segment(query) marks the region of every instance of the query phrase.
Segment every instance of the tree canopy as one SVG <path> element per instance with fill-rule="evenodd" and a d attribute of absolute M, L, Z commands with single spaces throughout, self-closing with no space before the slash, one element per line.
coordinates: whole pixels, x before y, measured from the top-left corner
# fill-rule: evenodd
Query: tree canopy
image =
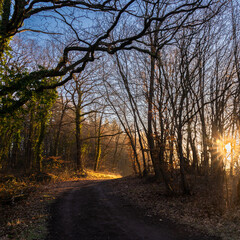
<path fill-rule="evenodd" d="M 113 54 L 120 50 L 131 50 L 136 49 L 140 51 L 152 54 L 157 54 L 158 50 L 171 41 L 180 28 L 198 25 L 206 21 L 216 14 L 224 3 L 224 2 L 210 0 L 206 1 L 200 0 L 184 1 L 180 1 L 172 3 L 168 1 L 146 1 L 142 0 L 120 1 L 70 1 L 66 0 L 60 1 L 31 1 L 19 0 L 15 1 L 3 0 L 0 6 L 0 57 L 1 65 L 4 66 L 4 61 L 9 57 L 10 41 L 12 37 L 25 31 L 29 31 L 48 34 L 57 34 L 61 33 L 61 28 L 67 27 L 71 36 L 67 41 L 62 43 L 60 52 L 47 67 L 37 66 L 33 66 L 26 72 L 14 72 L 9 69 L 5 69 L 4 75 L 9 77 L 1 80 L 0 93 L 0 114 L 10 113 L 24 104 L 31 98 L 34 92 L 40 93 L 46 89 L 53 89 L 66 83 L 73 78 L 74 74 L 83 72 L 87 64 L 99 58 L 102 52 Z M 154 53 L 148 50 L 143 41 L 144 37 L 155 31 L 154 26 L 158 23 L 160 35 L 158 46 Z M 24 27 L 24 23 L 34 21 L 40 16 L 44 16 L 48 19 L 47 22 L 56 21 L 56 29 L 36 29 L 30 25 L 30 27 Z M 44 82 L 43 79 L 50 79 Z M 53 81 L 53 78 L 58 79 Z"/>

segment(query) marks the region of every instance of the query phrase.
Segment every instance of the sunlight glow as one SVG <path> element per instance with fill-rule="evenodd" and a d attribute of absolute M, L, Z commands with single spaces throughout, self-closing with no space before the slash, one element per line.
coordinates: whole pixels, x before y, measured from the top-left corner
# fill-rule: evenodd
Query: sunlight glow
<path fill-rule="evenodd" d="M 227 137 L 229 138 L 221 138 L 216 140 L 215 150 L 220 158 L 220 159 L 224 160 L 226 169 L 228 169 L 230 168 L 230 164 L 234 156 L 236 156 L 236 154 L 238 151 L 236 146 L 236 142 L 234 139 Z"/>
<path fill-rule="evenodd" d="M 228 154 L 229 153 L 231 152 L 231 143 L 229 141 L 229 143 L 225 145 L 225 148 Z"/>
<path fill-rule="evenodd" d="M 231 154 L 232 149 L 232 145 L 231 140 L 227 139 L 217 139 L 216 142 L 216 149 L 219 155 L 227 159 L 227 160 L 231 160 L 229 158 Z"/>

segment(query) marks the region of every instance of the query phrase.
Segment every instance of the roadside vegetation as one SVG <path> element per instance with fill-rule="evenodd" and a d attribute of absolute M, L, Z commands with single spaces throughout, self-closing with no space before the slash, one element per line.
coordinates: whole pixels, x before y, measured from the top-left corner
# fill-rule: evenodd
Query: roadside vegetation
<path fill-rule="evenodd" d="M 106 172 L 95 172 L 90 170 L 86 170 L 85 175 L 82 176 L 73 171 L 67 170 L 60 172 L 56 175 L 52 173 L 48 175 L 44 174 L 41 175 L 41 181 L 35 176 L 31 176 L 31 180 L 27 177 L 18 178 L 11 176 L 7 176 L 8 180 L 0 183 L 0 212 L 1 216 L 0 221 L 0 239 L 3 240 L 15 239 L 24 240 L 45 239 L 48 232 L 48 221 L 51 216 L 49 216 L 49 210 L 51 205 L 55 200 L 59 196 L 66 191 L 69 190 L 77 185 L 79 181 L 84 182 L 88 180 L 97 181 L 120 178 L 120 175 L 113 174 Z"/>

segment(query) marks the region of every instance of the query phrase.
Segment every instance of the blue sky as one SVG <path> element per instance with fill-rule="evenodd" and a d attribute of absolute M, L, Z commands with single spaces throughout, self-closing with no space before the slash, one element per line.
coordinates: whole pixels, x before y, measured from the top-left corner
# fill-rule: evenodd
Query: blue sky
<path fill-rule="evenodd" d="M 40 41 L 45 41 L 53 38 L 53 36 L 58 38 L 58 40 L 62 39 L 62 41 L 73 32 L 68 25 L 64 23 L 59 19 L 64 19 L 60 15 L 53 11 L 50 11 L 32 16 L 24 21 L 24 26 L 20 29 L 28 29 L 39 30 L 45 32 L 52 33 L 56 33 L 53 35 L 40 33 L 29 31 L 24 32 L 19 35 L 21 38 L 34 39 Z M 94 23 L 91 19 L 95 18 L 96 16 L 95 14 L 91 14 L 91 16 L 87 15 L 81 10 L 76 11 L 76 9 L 66 8 L 62 8 L 64 9 L 58 10 L 66 19 L 78 32 L 82 29 L 86 28 L 90 28 Z"/>

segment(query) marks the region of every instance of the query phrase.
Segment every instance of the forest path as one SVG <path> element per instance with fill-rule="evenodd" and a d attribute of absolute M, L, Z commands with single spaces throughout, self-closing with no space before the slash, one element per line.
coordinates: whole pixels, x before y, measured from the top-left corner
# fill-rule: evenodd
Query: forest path
<path fill-rule="evenodd" d="M 116 180 L 107 180 L 103 181 L 88 181 L 80 182 L 71 189 L 65 192 L 53 204 L 50 211 L 51 217 L 49 224 L 49 233 L 47 240 L 119 240 L 139 240 L 143 239 L 156 240 L 185 240 L 189 239 L 194 240 L 212 239 L 197 234 L 194 236 L 191 235 L 185 230 L 183 225 L 176 225 L 168 221 L 162 220 L 156 217 L 145 216 L 143 211 L 132 206 L 114 192 L 114 184 Z"/>

